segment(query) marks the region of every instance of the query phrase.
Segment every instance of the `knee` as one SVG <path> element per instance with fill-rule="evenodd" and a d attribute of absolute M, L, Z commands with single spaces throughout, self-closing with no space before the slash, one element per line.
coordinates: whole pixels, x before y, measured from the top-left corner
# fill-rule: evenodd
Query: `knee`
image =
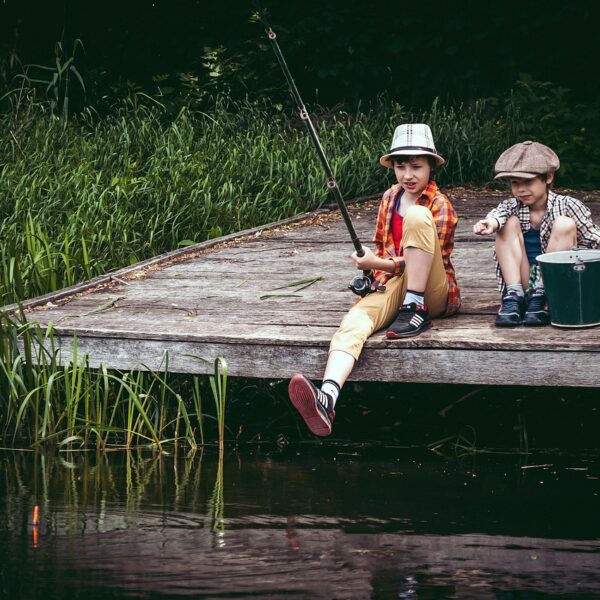
<path fill-rule="evenodd" d="M 512 238 L 518 235 L 522 235 L 520 221 L 517 216 L 514 215 L 509 217 L 502 228 L 497 232 L 497 236 L 501 239 L 505 239 Z"/>
<path fill-rule="evenodd" d="M 357 309 L 351 309 L 344 318 L 340 326 L 334 335 L 330 343 L 329 351 L 342 351 L 350 355 L 357 361 L 365 342 L 374 329 L 374 324 L 369 315 L 362 311 Z"/>
<path fill-rule="evenodd" d="M 560 215 L 555 218 L 551 230 L 552 234 L 557 235 L 563 237 L 571 237 L 576 235 L 576 223 L 571 217 Z"/>
<path fill-rule="evenodd" d="M 364 340 L 373 332 L 374 326 L 373 320 L 369 314 L 357 307 L 350 310 L 344 317 L 337 332 L 342 332 L 345 334 L 352 334 Z"/>
<path fill-rule="evenodd" d="M 433 222 L 433 217 L 431 211 L 425 207 L 420 205 L 414 205 L 407 210 L 403 219 L 403 227 L 407 228 L 411 228 L 423 226 L 430 226 Z"/>

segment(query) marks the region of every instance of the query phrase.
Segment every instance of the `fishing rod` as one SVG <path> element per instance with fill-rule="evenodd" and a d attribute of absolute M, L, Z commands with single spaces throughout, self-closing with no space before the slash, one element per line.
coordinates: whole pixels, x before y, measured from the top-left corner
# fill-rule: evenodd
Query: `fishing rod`
<path fill-rule="evenodd" d="M 303 102 L 277 41 L 277 36 L 265 18 L 265 12 L 261 7 L 258 0 L 251 0 L 256 10 L 256 15 L 264 27 L 280 66 L 283 72 L 299 112 L 300 117 L 307 129 L 327 177 L 327 187 L 333 194 L 341 213 L 352 242 L 356 251 L 357 256 L 362 257 L 365 253 L 349 214 L 344 200 L 308 112 Z M 384 286 L 377 286 L 376 290 L 372 287 L 375 280 L 373 270 L 364 270 L 362 276 L 354 277 L 348 288 L 354 293 L 360 296 L 365 296 L 374 291 L 383 291 Z"/>

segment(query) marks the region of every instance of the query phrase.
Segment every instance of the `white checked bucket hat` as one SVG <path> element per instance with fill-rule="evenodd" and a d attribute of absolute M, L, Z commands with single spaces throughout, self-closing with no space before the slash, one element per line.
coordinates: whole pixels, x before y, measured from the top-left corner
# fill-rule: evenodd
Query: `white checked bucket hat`
<path fill-rule="evenodd" d="M 405 155 L 429 155 L 434 157 L 438 167 L 442 165 L 446 162 L 437 152 L 430 127 L 426 124 L 404 124 L 397 127 L 394 133 L 390 151 L 380 158 L 380 164 L 385 167 L 394 168 L 390 157 Z"/>

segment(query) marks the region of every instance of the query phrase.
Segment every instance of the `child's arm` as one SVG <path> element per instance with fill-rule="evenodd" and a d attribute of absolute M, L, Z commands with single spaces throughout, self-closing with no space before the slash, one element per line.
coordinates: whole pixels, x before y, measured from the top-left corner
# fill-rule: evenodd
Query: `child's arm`
<path fill-rule="evenodd" d="M 386 258 L 382 258 L 374 253 L 370 248 L 363 247 L 365 254 L 359 257 L 355 251 L 351 256 L 351 257 L 358 269 L 363 270 L 371 270 L 369 269 L 395 274 L 404 266 L 404 257 L 394 257 L 394 259 Z"/>
<path fill-rule="evenodd" d="M 473 232 L 478 235 L 489 235 L 497 231 L 502 228 L 510 216 L 518 214 L 519 203 L 514 197 L 501 202 L 498 206 L 490 211 L 485 218 L 477 222 L 473 227 Z"/>

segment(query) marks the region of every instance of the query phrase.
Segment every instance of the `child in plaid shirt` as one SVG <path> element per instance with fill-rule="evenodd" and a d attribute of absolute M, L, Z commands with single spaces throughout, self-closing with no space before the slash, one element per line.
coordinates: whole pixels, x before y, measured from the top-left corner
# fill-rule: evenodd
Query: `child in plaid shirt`
<path fill-rule="evenodd" d="M 379 159 L 383 166 L 394 169 L 398 183 L 386 191 L 380 203 L 374 240 L 375 252 L 365 247 L 363 256 L 351 255 L 356 267 L 364 271 L 373 270 L 375 277 L 374 290 L 385 284 L 385 291 L 376 291 L 360 299 L 347 314 L 332 339 L 322 385 L 320 389 L 300 373 L 294 375 L 289 384 L 289 397 L 313 434 L 325 436 L 331 433 L 335 405 L 340 391 L 352 370 L 368 337 L 377 330 L 387 326 L 386 338 L 396 339 L 417 335 L 431 326 L 430 318 L 455 313 L 460 307 L 460 294 L 450 257 L 453 247 L 457 216 L 447 196 L 441 193 L 432 177 L 433 171 L 446 162 L 436 151 L 430 129 L 426 124 L 409 124 L 396 127 L 390 152 Z"/>
<path fill-rule="evenodd" d="M 501 298 L 501 304 L 495 322 L 498 327 L 531 326 L 542 326 L 550 323 L 550 319 L 544 287 L 536 257 L 543 253 L 569 250 L 573 247 L 600 248 L 600 229 L 592 223 L 590 211 L 582 202 L 574 198 L 554 193 L 550 188 L 560 164 L 558 156 L 548 147 L 537 142 L 525 141 L 509 148 L 501 155 L 495 165 L 496 179 L 505 179 L 509 181 L 513 197 L 503 201 L 484 218 L 476 223 L 473 228 L 474 234 L 485 235 L 496 233 L 495 246 L 496 272 Z"/>

